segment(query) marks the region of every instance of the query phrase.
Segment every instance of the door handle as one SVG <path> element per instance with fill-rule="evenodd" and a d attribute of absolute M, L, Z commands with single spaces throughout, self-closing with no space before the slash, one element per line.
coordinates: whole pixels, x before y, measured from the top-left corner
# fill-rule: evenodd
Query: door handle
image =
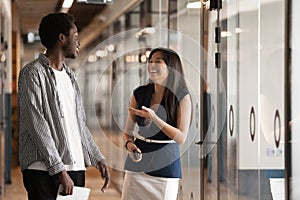
<path fill-rule="evenodd" d="M 234 114 L 233 107 L 234 106 L 230 105 L 229 118 L 229 123 L 228 121 L 229 125 L 229 128 L 230 136 L 233 136 L 234 126 Z"/>
<path fill-rule="evenodd" d="M 281 133 L 281 124 L 280 115 L 278 110 L 276 110 L 274 118 L 274 138 L 276 147 L 278 148 L 280 143 Z M 277 120 L 279 125 L 278 128 L 278 136 L 277 138 L 276 130 Z"/>
<path fill-rule="evenodd" d="M 256 129 L 255 131 L 256 125 L 255 120 L 256 120 L 254 107 L 253 106 L 251 107 L 250 116 L 249 124 L 250 130 L 250 136 L 252 141 L 254 141 L 255 135 Z M 252 120 L 254 124 L 253 127 L 253 131 L 252 128 Z"/>
<path fill-rule="evenodd" d="M 201 140 L 197 142 L 194 143 L 197 145 L 203 145 L 203 143 L 210 144 L 217 144 L 217 142 L 213 141 L 209 142 Z"/>

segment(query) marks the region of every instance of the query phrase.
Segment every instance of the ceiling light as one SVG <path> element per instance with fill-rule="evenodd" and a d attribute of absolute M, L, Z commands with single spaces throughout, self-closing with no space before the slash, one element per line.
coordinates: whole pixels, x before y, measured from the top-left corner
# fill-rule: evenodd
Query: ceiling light
<path fill-rule="evenodd" d="M 146 36 L 146 35 L 150 34 L 150 35 L 155 33 L 155 28 L 153 27 L 146 27 L 142 29 L 135 34 L 136 37 L 139 38 L 142 36 Z"/>
<path fill-rule="evenodd" d="M 231 32 L 227 31 L 222 31 L 221 33 L 221 37 L 229 37 L 233 34 Z"/>
<path fill-rule="evenodd" d="M 96 56 L 101 58 L 107 56 L 107 51 L 103 50 L 97 50 L 96 52 Z"/>
<path fill-rule="evenodd" d="M 29 32 L 27 35 L 27 39 L 28 43 L 33 43 L 35 38 L 35 36 L 33 32 Z"/>
<path fill-rule="evenodd" d="M 92 63 L 90 62 L 96 62 L 97 60 L 97 56 L 95 55 L 89 55 L 88 60 L 88 62 Z"/>
<path fill-rule="evenodd" d="M 40 39 L 39 35 L 33 32 L 29 32 L 28 34 L 27 32 L 27 36 L 26 40 L 27 38 L 26 42 L 29 43 L 33 43 L 40 40 Z"/>
<path fill-rule="evenodd" d="M 67 8 L 67 9 L 71 7 L 73 3 L 73 0 L 64 0 L 62 7 L 63 8 Z"/>
<path fill-rule="evenodd" d="M 199 1 L 195 2 L 192 2 L 187 4 L 186 7 L 186 8 L 193 9 L 200 9 L 201 7 L 201 2 Z"/>
<path fill-rule="evenodd" d="M 115 46 L 112 44 L 108 45 L 106 48 L 109 52 L 113 52 L 115 50 Z"/>
<path fill-rule="evenodd" d="M 108 4 L 113 2 L 113 0 L 77 0 L 77 3 L 83 3 L 98 4 Z"/>
<path fill-rule="evenodd" d="M 240 28 L 238 26 L 235 30 L 236 33 L 242 33 L 244 31 Z"/>

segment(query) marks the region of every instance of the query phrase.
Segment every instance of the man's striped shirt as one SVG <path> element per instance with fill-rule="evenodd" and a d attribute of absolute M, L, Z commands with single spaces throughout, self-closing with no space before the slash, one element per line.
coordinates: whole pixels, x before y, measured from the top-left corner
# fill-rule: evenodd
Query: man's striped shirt
<path fill-rule="evenodd" d="M 44 162 L 51 176 L 65 169 L 64 165 L 72 165 L 74 161 L 67 143 L 64 127 L 62 123 L 62 119 L 67 113 L 63 113 L 61 104 L 56 85 L 55 75 L 48 59 L 44 54 L 40 54 L 38 58 L 30 63 L 23 67 L 19 74 L 18 91 L 19 121 L 19 158 L 21 170 L 27 169 L 29 165 L 37 161 Z M 91 165 L 96 166 L 99 162 L 105 158 L 95 143 L 91 134 L 86 125 L 86 118 L 78 85 L 76 81 L 74 72 L 64 64 L 64 68 L 69 76 L 76 94 L 75 98 L 77 110 L 77 117 L 85 163 L 86 167 Z"/>

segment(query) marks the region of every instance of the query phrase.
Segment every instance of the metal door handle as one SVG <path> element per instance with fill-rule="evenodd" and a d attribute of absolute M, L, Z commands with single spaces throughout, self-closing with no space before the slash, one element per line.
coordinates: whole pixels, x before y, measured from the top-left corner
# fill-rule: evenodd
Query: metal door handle
<path fill-rule="evenodd" d="M 233 107 L 234 106 L 230 105 L 229 116 L 229 126 L 230 136 L 233 136 L 234 126 L 234 114 Z"/>
<path fill-rule="evenodd" d="M 250 116 L 249 124 L 250 130 L 250 136 L 252 141 L 254 141 L 255 136 L 255 132 L 256 124 L 255 122 L 256 120 L 254 107 L 253 106 L 251 107 Z M 252 120 L 254 124 L 253 127 L 253 131 L 252 128 Z"/>
<path fill-rule="evenodd" d="M 280 143 L 281 133 L 281 124 L 280 115 L 278 110 L 276 110 L 274 118 L 274 138 L 276 147 L 278 148 Z M 277 139 L 276 128 L 277 123 L 276 122 L 278 121 L 279 126 L 278 130 L 279 129 L 278 137 Z"/>

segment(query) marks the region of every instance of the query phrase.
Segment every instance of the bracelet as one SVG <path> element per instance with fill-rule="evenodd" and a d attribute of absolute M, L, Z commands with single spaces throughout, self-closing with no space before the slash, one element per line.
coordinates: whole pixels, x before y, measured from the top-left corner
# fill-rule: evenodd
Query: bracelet
<path fill-rule="evenodd" d="M 135 143 L 134 142 L 133 140 L 127 140 L 125 143 L 124 147 L 127 149 L 127 146 L 129 142 Z"/>

